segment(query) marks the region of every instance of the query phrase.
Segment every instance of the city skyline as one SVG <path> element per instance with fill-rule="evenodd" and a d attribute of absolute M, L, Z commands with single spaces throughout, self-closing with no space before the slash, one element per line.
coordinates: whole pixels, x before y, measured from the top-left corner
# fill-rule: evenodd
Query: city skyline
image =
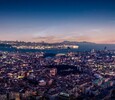
<path fill-rule="evenodd" d="M 40 41 L 49 42 L 53 42 L 72 41 L 79 41 L 77 42 L 83 41 L 99 43 L 106 43 L 115 44 L 115 1 L 113 0 L 54 0 L 24 0 L 11 0 L 9 1 L 5 0 L 1 0 L 0 3 L 0 40 L 9 40 L 13 41 L 17 40 L 19 41 L 23 41 L 42 42 Z"/>

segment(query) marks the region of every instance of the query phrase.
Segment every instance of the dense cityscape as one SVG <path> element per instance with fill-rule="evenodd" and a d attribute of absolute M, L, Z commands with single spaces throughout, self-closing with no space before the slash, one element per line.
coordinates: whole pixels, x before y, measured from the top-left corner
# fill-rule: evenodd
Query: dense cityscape
<path fill-rule="evenodd" d="M 0 0 L 0 100 L 115 100 L 115 0 Z"/>
<path fill-rule="evenodd" d="M 61 53 L 56 55 L 52 57 L 44 57 L 45 53 L 43 52 L 33 52 L 35 53 L 29 52 L 24 53 L 22 52 L 15 52 L 1 51 L 0 54 L 0 96 L 1 100 L 93 100 L 91 99 L 97 100 L 95 99 L 102 100 L 114 100 L 115 98 L 115 51 L 113 50 L 107 50 L 106 48 L 103 50 L 98 50 L 92 49 L 91 51 L 81 52 L 70 52 L 63 54 Z"/>

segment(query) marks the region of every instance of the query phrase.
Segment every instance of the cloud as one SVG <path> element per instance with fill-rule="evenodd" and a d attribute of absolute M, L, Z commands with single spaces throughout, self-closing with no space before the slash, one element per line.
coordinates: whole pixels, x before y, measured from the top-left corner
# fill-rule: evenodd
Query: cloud
<path fill-rule="evenodd" d="M 96 28 L 88 30 L 89 33 L 101 33 L 102 31 L 102 29 Z"/>
<path fill-rule="evenodd" d="M 34 37 L 33 40 L 39 42 L 43 41 L 46 42 L 55 42 L 59 41 L 60 43 L 61 39 L 59 37 L 53 36 L 41 36 L 37 37 Z"/>
<path fill-rule="evenodd" d="M 91 41 L 93 40 L 88 36 L 81 35 L 71 34 L 67 35 L 61 34 L 63 35 L 59 35 L 55 36 L 54 35 L 46 36 L 41 36 L 33 37 L 33 40 L 39 42 L 43 41 L 46 42 L 58 42 L 67 41 L 65 40 L 70 41 L 88 41 L 86 40 Z"/>

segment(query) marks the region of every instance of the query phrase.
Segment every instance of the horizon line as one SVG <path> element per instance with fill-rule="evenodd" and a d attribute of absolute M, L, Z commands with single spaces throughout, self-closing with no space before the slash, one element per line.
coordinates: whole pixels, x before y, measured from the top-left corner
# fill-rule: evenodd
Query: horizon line
<path fill-rule="evenodd" d="M 109 43 L 97 42 L 85 41 L 70 41 L 66 40 L 59 42 L 52 42 L 40 41 L 36 42 L 38 41 L 30 41 L 18 40 L 0 40 L 0 42 L 22 42 L 29 43 L 27 42 L 34 43 L 46 43 L 53 44 L 57 43 L 70 42 L 83 43 L 88 43 L 101 44 L 115 44 L 115 43 Z"/>

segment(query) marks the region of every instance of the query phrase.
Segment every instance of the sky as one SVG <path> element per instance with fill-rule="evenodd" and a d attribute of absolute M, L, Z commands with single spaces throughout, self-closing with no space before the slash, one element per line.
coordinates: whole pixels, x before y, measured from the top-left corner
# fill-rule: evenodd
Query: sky
<path fill-rule="evenodd" d="M 0 40 L 9 40 L 13 41 L 17 40 L 20 41 L 24 41 L 41 42 L 41 41 L 54 43 L 52 42 L 72 41 L 76 41 L 80 42 L 83 41 L 99 43 L 106 43 L 115 44 L 115 0 L 0 0 Z"/>

